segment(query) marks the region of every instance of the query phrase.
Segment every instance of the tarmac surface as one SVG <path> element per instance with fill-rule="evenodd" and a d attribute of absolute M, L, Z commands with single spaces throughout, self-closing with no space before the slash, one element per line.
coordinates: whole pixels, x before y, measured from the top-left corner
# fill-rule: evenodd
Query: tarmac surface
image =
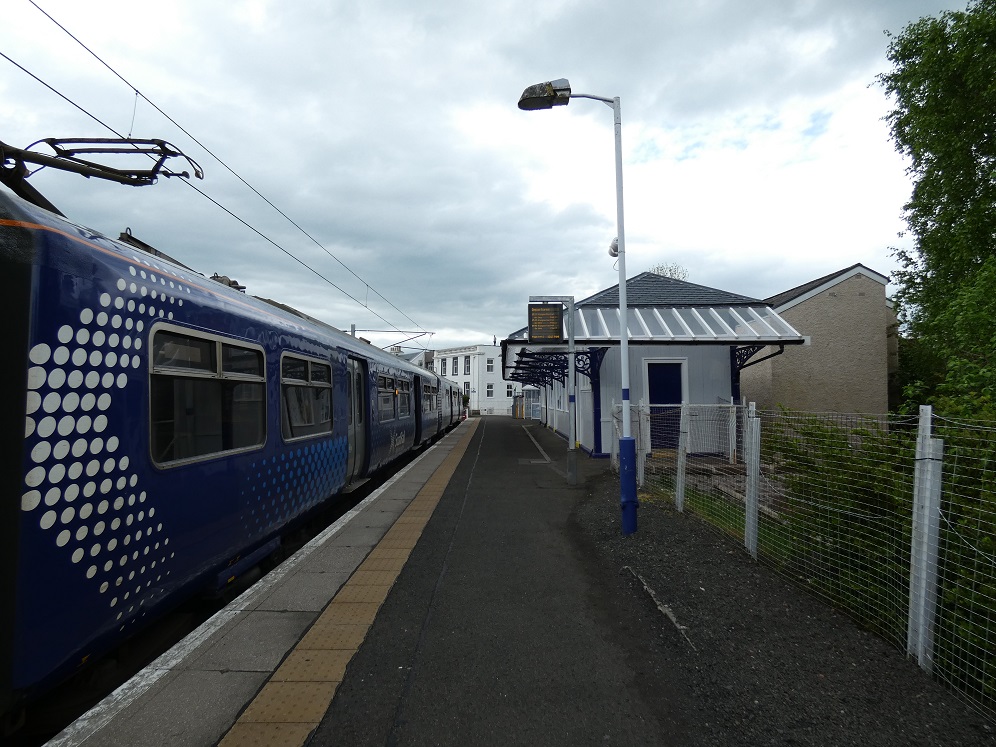
<path fill-rule="evenodd" d="M 485 417 L 425 531 L 337 691 L 333 704 L 309 745 L 484 745 L 673 744 L 684 727 L 671 714 L 681 711 L 667 662 L 654 662 L 649 671 L 642 642 L 626 639 L 614 618 L 618 614 L 613 593 L 601 588 L 571 530 L 571 513 L 586 488 L 566 485 L 566 444 L 553 433 L 529 421 Z M 608 469 L 608 463 L 583 457 L 577 461 L 583 482 Z"/>
<path fill-rule="evenodd" d="M 194 636 L 188 653 L 173 652 L 143 676 L 153 684 L 119 693 L 122 707 L 105 704 L 53 745 L 279 745 L 996 745 L 993 725 L 907 661 L 904 655 L 748 557 L 739 544 L 662 501 L 642 500 L 637 534 L 620 536 L 619 485 L 607 462 L 578 455 L 579 486 L 566 484 L 566 442 L 535 422 L 490 416 L 463 424 L 311 551 L 310 557 L 295 558 L 272 585 L 248 592 L 209 629 Z M 384 584 L 373 610 L 347 655 L 334 659 L 304 653 L 327 670 L 312 677 L 324 688 L 313 723 L 279 715 L 269 725 L 255 719 L 259 698 L 281 685 L 280 676 L 301 652 L 292 649 L 316 636 L 329 612 L 351 606 L 359 583 Z M 377 580 L 377 557 L 405 557 L 389 582 Z M 413 521 L 422 521 L 419 537 L 404 545 Z"/>
<path fill-rule="evenodd" d="M 308 745 L 994 745 L 994 725 L 921 671 L 904 654 L 748 556 L 739 543 L 662 500 L 641 500 L 638 533 L 621 537 L 618 480 L 605 460 L 578 459 L 582 485 L 566 485 L 566 443 L 537 424 L 501 418 L 485 418 L 413 553 L 350 666 L 330 708 Z"/>

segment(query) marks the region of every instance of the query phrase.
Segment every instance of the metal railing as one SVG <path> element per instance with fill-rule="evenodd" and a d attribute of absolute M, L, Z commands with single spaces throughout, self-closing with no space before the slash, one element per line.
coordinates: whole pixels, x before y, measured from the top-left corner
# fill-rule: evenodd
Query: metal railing
<path fill-rule="evenodd" d="M 684 405 L 665 408 L 641 408 L 638 442 L 643 469 L 638 475 L 645 494 L 660 494 L 672 499 L 679 510 L 694 512 L 720 530 L 742 540 L 749 554 L 826 600 L 903 651 L 991 718 L 996 718 L 996 423 L 943 420 L 924 407 L 918 417 L 755 411 L 753 407 Z"/>

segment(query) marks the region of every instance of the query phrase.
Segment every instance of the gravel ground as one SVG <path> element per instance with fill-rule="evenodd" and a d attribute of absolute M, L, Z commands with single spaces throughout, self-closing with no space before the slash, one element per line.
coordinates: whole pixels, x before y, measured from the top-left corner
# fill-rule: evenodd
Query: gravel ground
<path fill-rule="evenodd" d="M 647 660 L 665 661 L 669 677 L 678 677 L 683 712 L 674 744 L 713 745 L 996 745 L 996 726 L 924 674 L 899 651 L 749 557 L 735 540 L 725 537 L 694 516 L 677 512 L 664 500 L 643 500 L 639 510 L 639 532 L 627 538 L 621 537 L 617 478 L 608 473 L 589 480 L 587 495 L 573 512 L 571 529 L 594 576 L 623 577 L 618 611 L 620 635 L 644 636 Z M 672 614 L 683 632 L 658 609 L 645 585 Z"/>

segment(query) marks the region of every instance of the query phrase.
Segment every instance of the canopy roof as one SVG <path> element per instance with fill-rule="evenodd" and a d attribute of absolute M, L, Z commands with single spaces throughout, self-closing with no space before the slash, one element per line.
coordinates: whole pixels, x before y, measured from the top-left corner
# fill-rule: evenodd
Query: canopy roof
<path fill-rule="evenodd" d="M 627 327 L 630 343 L 651 343 L 802 344 L 803 337 L 765 302 L 739 295 L 645 272 L 627 281 Z M 618 284 L 575 304 L 575 340 L 580 343 L 618 343 L 621 331 Z M 527 340 L 527 328 L 523 328 L 509 335 L 509 343 Z M 564 330 L 567 331 L 567 309 L 564 309 Z"/>
<path fill-rule="evenodd" d="M 646 272 L 627 280 L 626 326 L 629 344 L 716 344 L 750 349 L 749 357 L 767 345 L 804 344 L 804 337 L 763 301 Z M 619 344 L 621 329 L 618 284 L 576 303 L 574 317 L 574 337 L 578 350 Z M 502 342 L 506 378 L 516 378 L 517 368 L 534 366 L 539 356 L 552 357 L 565 353 L 567 345 L 529 345 L 527 328 L 521 328 Z M 563 312 L 565 337 L 569 331 L 566 307 Z"/>
<path fill-rule="evenodd" d="M 677 343 L 776 344 L 780 343 L 801 344 L 804 339 L 793 327 L 769 307 L 759 303 L 751 306 L 701 307 L 678 307 L 660 306 L 627 308 L 627 326 L 630 343 Z M 619 308 L 575 307 L 575 340 L 580 343 L 618 343 L 621 330 Z M 509 342 L 527 342 L 527 330 L 523 328 L 509 337 Z M 564 315 L 565 333 L 567 328 L 566 309 Z"/>

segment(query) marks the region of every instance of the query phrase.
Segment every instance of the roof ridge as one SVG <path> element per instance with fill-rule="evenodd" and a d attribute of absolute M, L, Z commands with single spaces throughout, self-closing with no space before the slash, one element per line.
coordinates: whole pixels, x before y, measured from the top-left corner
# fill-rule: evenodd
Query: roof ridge
<path fill-rule="evenodd" d="M 752 304 L 760 303 L 759 299 L 657 274 L 648 270 L 626 280 L 627 298 L 627 305 L 636 306 L 664 305 L 679 306 L 702 306 Z M 577 302 L 575 306 L 618 305 L 619 292 L 618 283 Z"/>
<path fill-rule="evenodd" d="M 795 287 L 763 299 L 765 303 L 774 307 L 779 306 L 800 297 L 817 288 L 860 267 L 872 274 L 888 279 L 887 277 L 859 262 L 850 266 L 815 279 Z"/>

